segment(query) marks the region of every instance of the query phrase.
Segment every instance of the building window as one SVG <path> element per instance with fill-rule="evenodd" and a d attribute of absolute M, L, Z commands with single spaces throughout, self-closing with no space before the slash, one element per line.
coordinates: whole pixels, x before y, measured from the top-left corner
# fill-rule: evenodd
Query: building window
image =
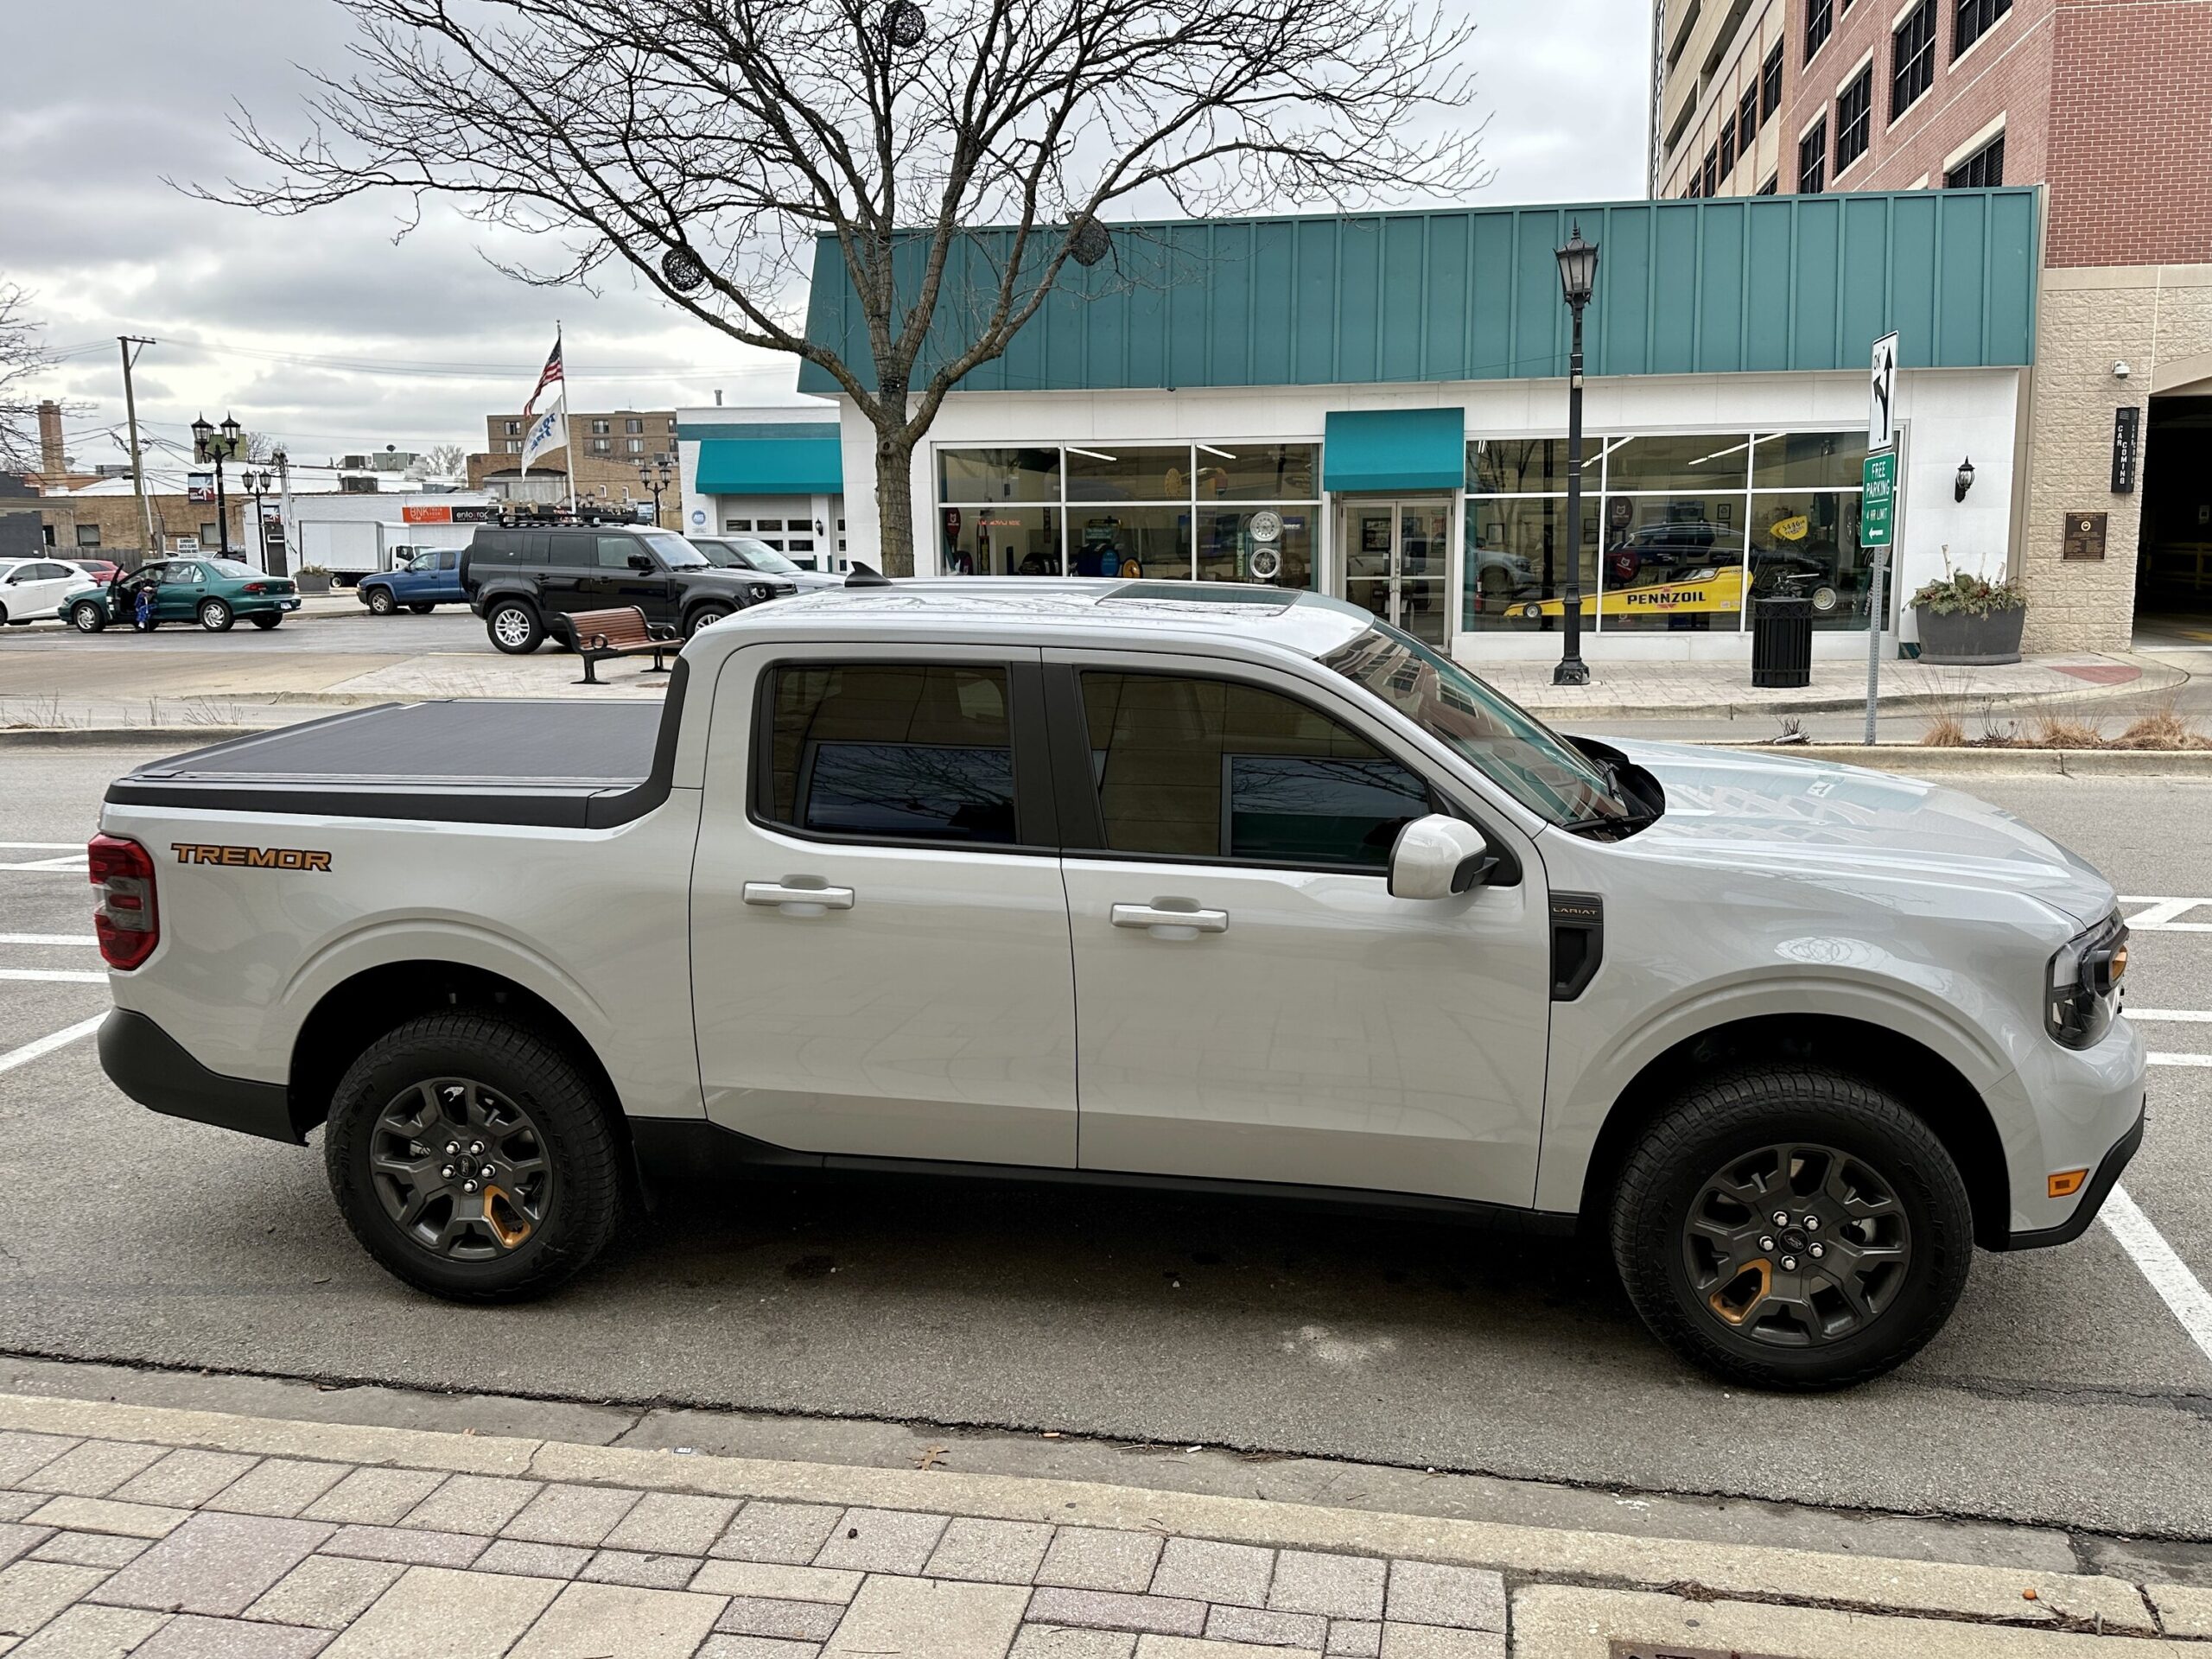
<path fill-rule="evenodd" d="M 671 416 L 667 419 L 667 429 L 671 435 L 676 433 L 677 429 L 677 423 L 675 417 Z"/>
<path fill-rule="evenodd" d="M 1808 0 L 1807 13 L 1805 55 L 1808 62 L 1832 33 L 1834 19 L 1834 0 Z"/>
<path fill-rule="evenodd" d="M 1700 172 L 1700 194 L 1709 198 L 1717 194 L 1719 181 L 1718 156 L 1717 149 L 1708 149 L 1702 162 Z"/>
<path fill-rule="evenodd" d="M 1931 87 L 1933 79 L 1935 0 L 1923 0 L 1893 32 L 1892 78 L 1891 118 L 1892 123 Z"/>
<path fill-rule="evenodd" d="M 1755 85 L 1744 92 L 1739 103 L 1738 117 L 1738 148 L 1740 153 L 1749 153 L 1755 143 L 1758 123 L 1758 89 Z"/>
<path fill-rule="evenodd" d="M 644 452 L 644 440 L 640 437 L 632 437 L 626 440 L 627 453 L 633 455 L 642 455 Z"/>
<path fill-rule="evenodd" d="M 508 421 L 504 423 L 505 435 L 512 436 L 520 435 L 523 429 L 522 423 L 518 421 Z"/>
<path fill-rule="evenodd" d="M 2005 138 L 2002 130 L 1980 149 L 1945 172 L 1944 183 L 1946 188 L 1993 188 L 2002 184 Z"/>
<path fill-rule="evenodd" d="M 1724 181 L 1732 170 L 1736 157 L 1735 128 L 1732 122 L 1723 122 L 1719 143 L 1719 177 Z"/>
<path fill-rule="evenodd" d="M 1778 174 L 1770 175 L 1758 188 L 1757 194 L 1760 196 L 1772 196 L 1777 194 L 1778 190 Z"/>
<path fill-rule="evenodd" d="M 644 429 L 644 423 L 641 418 L 631 417 L 625 420 L 624 429 L 626 434 L 641 434 Z"/>
<path fill-rule="evenodd" d="M 202 549 L 219 548 L 221 543 L 220 528 L 217 523 L 211 521 L 202 523 L 199 527 L 199 540 Z"/>
<path fill-rule="evenodd" d="M 1820 194 L 1824 188 L 1827 156 L 1827 137 L 1825 114 L 1813 128 L 1801 137 L 1798 148 L 1798 163 L 1797 192 L 1801 194 Z"/>
<path fill-rule="evenodd" d="M 98 550 L 102 544 L 101 527 L 97 524 L 79 524 L 75 526 L 75 543 L 78 548 Z"/>
<path fill-rule="evenodd" d="M 611 422 L 604 419 L 593 419 L 589 424 L 589 431 L 595 435 L 603 435 L 611 434 L 612 430 Z"/>
<path fill-rule="evenodd" d="M 1764 62 L 1759 86 L 1760 117 L 1762 123 L 1776 115 L 1781 106 L 1784 50 L 1782 40 L 1777 40 L 1770 50 Z"/>
<path fill-rule="evenodd" d="M 504 446 L 505 452 L 512 454 L 519 454 L 523 448 L 522 440 L 511 438 L 505 441 Z"/>
<path fill-rule="evenodd" d="M 594 454 L 604 454 L 611 452 L 611 439 L 603 437 L 594 437 L 590 442 L 590 448 Z"/>
<path fill-rule="evenodd" d="M 2012 0 L 1957 0 L 1954 42 L 1954 59 L 1962 54 L 1984 34 L 2010 11 Z"/>
<path fill-rule="evenodd" d="M 1836 109 L 1835 169 L 1839 175 L 1863 156 L 1868 148 L 1870 136 L 1872 67 L 1870 63 L 1839 95 Z"/>

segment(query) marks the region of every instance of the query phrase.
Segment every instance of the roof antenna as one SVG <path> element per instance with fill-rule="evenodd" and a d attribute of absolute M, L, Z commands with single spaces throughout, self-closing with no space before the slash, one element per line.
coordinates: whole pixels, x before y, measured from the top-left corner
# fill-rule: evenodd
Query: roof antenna
<path fill-rule="evenodd" d="M 845 585 L 847 588 L 885 587 L 894 585 L 892 580 L 862 562 L 855 560 L 851 562 Z"/>

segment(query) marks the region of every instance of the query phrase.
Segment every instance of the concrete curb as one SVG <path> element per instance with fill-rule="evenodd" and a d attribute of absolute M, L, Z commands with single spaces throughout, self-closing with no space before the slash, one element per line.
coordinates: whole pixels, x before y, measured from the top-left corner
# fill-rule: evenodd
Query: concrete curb
<path fill-rule="evenodd" d="M 1735 752 L 1811 760 L 1925 777 L 1949 778 L 2035 775 L 2137 778 L 2212 778 L 2212 750 L 2178 751 L 1939 747 L 1899 743 L 1872 745 L 1718 743 L 1706 746 Z"/>
<path fill-rule="evenodd" d="M 1603 1584 L 2024 1626 L 2092 1627 L 2148 1635 L 2157 1630 L 2139 1587 L 2117 1578 L 1876 1558 L 1385 1514 L 1065 1480 L 760 1460 L 423 1430 L 277 1421 L 219 1413 L 0 1394 L 0 1428 L 368 1465 L 879 1508 L 920 1510 L 998 1519 L 1150 1530 L 1241 1543 L 1413 1558 L 1500 1570 L 1521 1578 L 1560 1578 Z"/>

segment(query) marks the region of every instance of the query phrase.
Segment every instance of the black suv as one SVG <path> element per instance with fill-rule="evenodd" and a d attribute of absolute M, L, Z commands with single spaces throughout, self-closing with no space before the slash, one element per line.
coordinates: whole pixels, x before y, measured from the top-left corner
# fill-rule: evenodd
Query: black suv
<path fill-rule="evenodd" d="M 551 632 L 561 644 L 572 644 L 564 619 L 570 613 L 633 605 L 642 608 L 648 623 L 678 626 L 687 637 L 714 620 L 795 591 L 795 583 L 772 575 L 716 568 L 680 535 L 657 528 L 601 525 L 486 528 L 478 531 L 461 562 L 460 575 L 472 610 L 486 620 L 491 642 L 504 653 L 534 652 Z"/>

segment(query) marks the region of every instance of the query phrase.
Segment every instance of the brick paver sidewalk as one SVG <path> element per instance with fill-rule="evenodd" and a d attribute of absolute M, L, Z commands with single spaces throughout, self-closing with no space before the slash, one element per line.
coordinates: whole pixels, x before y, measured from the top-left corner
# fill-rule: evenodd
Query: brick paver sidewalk
<path fill-rule="evenodd" d="M 1052 1480 L 790 1464 L 0 1395 L 0 1655 L 25 1659 L 1282 1659 L 1287 1653 L 1397 1659 L 1552 1659 L 1744 1648 L 1802 1659 L 1851 1659 L 1875 1651 L 1980 1659 L 2021 1654 L 2211 1655 L 2212 1592 L 2116 1580 L 1446 1521 Z"/>

